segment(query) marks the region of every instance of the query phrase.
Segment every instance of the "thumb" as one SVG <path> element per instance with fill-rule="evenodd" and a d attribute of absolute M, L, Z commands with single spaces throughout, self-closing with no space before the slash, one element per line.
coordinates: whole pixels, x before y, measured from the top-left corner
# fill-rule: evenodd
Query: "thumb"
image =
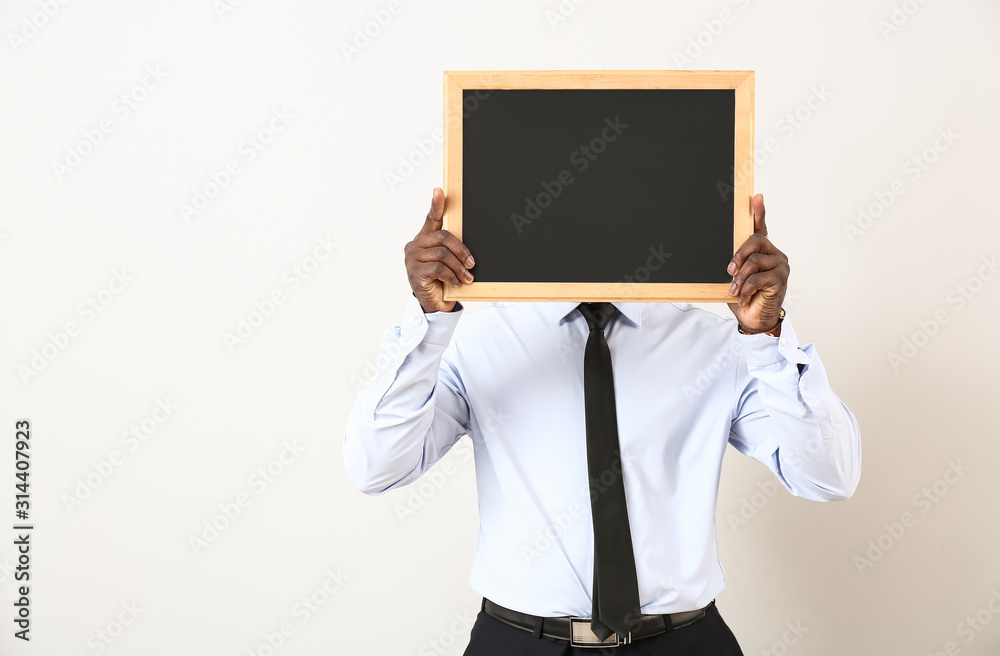
<path fill-rule="evenodd" d="M 431 205 L 420 233 L 427 233 L 434 232 L 441 229 L 443 221 L 443 215 L 444 197 L 443 190 L 438 194 L 440 187 L 435 187 L 432 191 L 432 198 Z"/>
<path fill-rule="evenodd" d="M 763 195 L 761 194 L 756 194 L 752 200 L 752 206 L 754 214 L 754 233 L 761 233 L 765 236 L 767 236 L 767 230 L 765 222 L 765 209 Z"/>

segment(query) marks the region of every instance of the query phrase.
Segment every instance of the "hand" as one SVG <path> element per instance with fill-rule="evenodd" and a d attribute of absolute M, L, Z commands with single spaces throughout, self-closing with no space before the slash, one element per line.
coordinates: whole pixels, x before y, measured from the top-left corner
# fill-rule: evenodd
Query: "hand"
<path fill-rule="evenodd" d="M 449 232 L 441 229 L 445 198 L 443 190 L 436 186 L 432 192 L 432 203 L 423 226 L 415 238 L 404 246 L 405 264 L 410 285 L 425 313 L 440 311 L 450 312 L 454 307 L 455 301 L 443 301 L 444 284 L 458 287 L 473 280 L 472 274 L 467 270 L 476 264 L 469 250 L 459 239 Z"/>
<path fill-rule="evenodd" d="M 788 258 L 771 243 L 767 237 L 763 196 L 759 193 L 751 200 L 754 212 L 754 232 L 739 248 L 728 267 L 728 273 L 734 277 L 728 294 L 740 299 L 728 305 L 744 330 L 751 333 L 772 331 L 779 323 L 779 312 L 786 292 L 789 270 Z"/>

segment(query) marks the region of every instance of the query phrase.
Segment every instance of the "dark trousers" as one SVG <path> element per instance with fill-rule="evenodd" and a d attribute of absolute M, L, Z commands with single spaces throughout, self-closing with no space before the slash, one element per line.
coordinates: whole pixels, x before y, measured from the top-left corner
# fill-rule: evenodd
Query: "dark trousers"
<path fill-rule="evenodd" d="M 481 610 L 472 629 L 470 642 L 463 656 L 696 656 L 744 656 L 735 637 L 713 603 L 707 610 L 705 616 L 693 624 L 657 636 L 640 639 L 626 646 L 601 648 L 569 647 L 568 641 L 554 639 L 543 636 L 536 638 L 532 633 L 506 624 L 490 616 Z"/>

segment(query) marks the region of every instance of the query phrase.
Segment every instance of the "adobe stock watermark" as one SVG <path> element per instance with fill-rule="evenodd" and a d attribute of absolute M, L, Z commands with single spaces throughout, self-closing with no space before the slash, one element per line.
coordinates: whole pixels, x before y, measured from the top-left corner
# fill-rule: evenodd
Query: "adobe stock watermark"
<path fill-rule="evenodd" d="M 476 615 L 465 610 L 453 612 L 453 619 L 448 626 L 435 636 L 427 640 L 419 647 L 417 652 L 418 656 L 440 656 L 467 642 L 476 619 Z"/>
<path fill-rule="evenodd" d="M 384 7 L 370 12 L 370 17 L 361 24 L 355 26 L 351 37 L 340 42 L 340 50 L 349 64 L 374 42 L 392 22 L 394 18 L 402 11 L 403 7 L 401 0 L 389 0 Z"/>
<path fill-rule="evenodd" d="M 238 8 L 244 5 L 246 0 L 214 0 L 212 6 L 219 20 L 222 21 L 230 14 Z"/>
<path fill-rule="evenodd" d="M 394 513 L 402 525 L 426 506 L 427 502 L 451 480 L 461 469 L 464 464 L 474 459 L 474 450 L 471 441 L 462 440 L 451 451 L 456 454 L 457 463 L 451 458 L 446 458 L 430 471 L 425 473 L 420 479 L 406 486 L 408 493 L 404 503 L 398 502 L 394 504 Z"/>
<path fill-rule="evenodd" d="M 383 178 L 387 185 L 390 193 L 394 193 L 401 184 L 415 173 L 430 157 L 434 155 L 443 144 L 444 133 L 443 128 L 434 128 L 427 137 L 416 138 L 413 142 L 413 147 L 406 152 L 398 155 L 394 168 L 385 170 Z"/>
<path fill-rule="evenodd" d="M 734 534 L 749 524 L 777 494 L 781 490 L 786 489 L 775 478 L 771 477 L 756 484 L 754 491 L 740 499 L 737 513 L 730 512 L 726 514 L 727 523 Z M 820 455 L 828 452 L 829 442 L 821 434 L 814 434 L 804 444 L 788 449 L 782 448 L 780 452 L 782 465 L 791 468 L 800 468 Z M 838 429 L 839 425 L 829 419 L 824 430 L 829 433 Z"/>
<path fill-rule="evenodd" d="M 81 130 L 82 138 L 67 146 L 63 158 L 51 161 L 50 166 L 58 182 L 62 183 L 67 176 L 77 170 L 101 145 L 110 134 L 148 99 L 154 90 L 159 88 L 168 75 L 158 64 L 145 67 L 142 77 L 122 93 L 112 102 L 106 115 L 91 126 Z"/>
<path fill-rule="evenodd" d="M 687 68 L 692 64 L 713 45 L 717 42 L 728 26 L 734 23 L 737 18 L 737 12 L 727 8 L 722 10 L 717 17 L 703 21 L 703 29 L 693 36 L 688 37 L 686 46 L 681 50 L 673 52 L 673 60 L 676 68 Z M 732 0 L 732 4 L 736 4 L 738 11 L 745 11 L 751 4 L 751 0 Z"/>
<path fill-rule="evenodd" d="M 527 564 L 531 565 L 556 543 L 575 522 L 580 517 L 591 512 L 590 505 L 574 502 L 569 505 L 564 511 L 555 513 L 551 520 L 533 533 L 531 544 L 522 544 L 521 549 L 522 556 Z"/>
<path fill-rule="evenodd" d="M 609 468 L 595 475 L 588 475 L 588 482 L 577 491 L 578 501 L 570 502 L 562 511 L 551 513 L 548 520 L 531 534 L 529 542 L 522 541 L 521 554 L 528 565 L 535 565 L 544 554 L 561 540 L 562 536 L 582 517 L 592 517 L 592 504 L 623 476 L 624 462 L 632 466 L 640 466 L 641 462 L 635 455 L 628 453 L 623 456 L 619 451 L 618 457 Z"/>
<path fill-rule="evenodd" d="M 662 268 L 674 254 L 665 251 L 662 243 L 657 246 L 650 246 L 647 250 L 648 256 L 644 253 L 636 260 L 641 262 L 644 256 L 645 261 L 627 274 L 612 283 L 612 292 L 624 300 L 635 296 L 635 291 L 631 283 L 643 283 L 648 281 L 652 278 L 652 274 Z"/>
<path fill-rule="evenodd" d="M 853 222 L 844 222 L 843 227 L 846 237 L 852 243 L 872 227 L 878 219 L 882 218 L 899 197 L 908 191 L 907 182 L 897 177 L 887 187 L 876 190 L 873 195 L 875 199 L 863 207 L 858 206 L 858 215 Z M 961 135 L 954 132 L 951 126 L 937 130 L 937 135 L 928 146 L 910 157 L 903 163 L 902 172 L 912 186 L 940 159 L 943 154 L 953 147 L 956 141 Z"/>
<path fill-rule="evenodd" d="M 647 249 L 650 255 L 646 257 L 644 265 L 641 265 L 625 276 L 617 281 L 616 284 L 629 283 L 635 282 L 642 283 L 648 281 L 652 276 L 652 272 L 658 271 L 674 254 L 671 252 L 666 252 L 662 243 L 655 247 L 652 246 Z"/>
<path fill-rule="evenodd" d="M 5 557 L 0 561 L 0 584 L 5 583 L 10 580 L 14 580 L 15 573 L 15 569 L 9 558 Z"/>
<path fill-rule="evenodd" d="M 877 19 L 876 26 L 884 40 L 888 41 L 891 35 L 897 32 L 909 22 L 912 17 L 916 15 L 927 0 L 903 0 L 903 2 L 893 5 L 888 17 Z"/>
<path fill-rule="evenodd" d="M 16 32 L 8 31 L 8 39 L 15 54 L 19 54 L 20 50 L 39 35 L 61 12 L 63 7 L 69 4 L 71 0 L 36 0 L 38 9 L 21 17 L 19 28 Z"/>
<path fill-rule="evenodd" d="M 970 467 L 963 464 L 960 458 L 947 461 L 947 467 L 940 477 L 913 495 L 911 503 L 917 514 L 909 510 L 901 513 L 897 520 L 883 525 L 884 532 L 875 538 L 867 540 L 865 552 L 853 556 L 852 561 L 861 577 L 865 572 L 873 567 L 908 534 L 918 523 L 920 516 L 926 515 L 933 508 L 971 471 Z"/>
<path fill-rule="evenodd" d="M 990 626 L 1000 615 L 1000 591 L 996 587 L 990 590 L 989 595 L 984 604 L 972 614 L 968 615 L 956 625 L 955 630 L 956 635 L 963 640 L 966 645 L 974 641 L 979 634 Z M 962 648 L 956 640 L 950 640 L 944 644 L 941 650 L 929 651 L 926 656 L 959 656 L 962 652 Z"/>
<path fill-rule="evenodd" d="M 87 297 L 77 306 L 75 318 L 65 321 L 61 328 L 47 334 L 47 339 L 43 345 L 32 350 L 27 360 L 17 366 L 17 372 L 25 387 L 54 361 L 70 345 L 71 341 L 79 337 L 85 328 L 93 322 L 136 278 L 123 268 L 112 270 L 111 277 L 107 284 L 96 293 Z"/>
<path fill-rule="evenodd" d="M 587 3 L 587 0 L 560 0 L 555 8 L 545 9 L 544 16 L 552 31 L 556 31 L 557 28 L 568 20 L 574 15 L 579 7 Z"/>
<path fill-rule="evenodd" d="M 89 635 L 85 641 L 88 650 L 96 656 L 102 654 L 112 646 L 139 617 L 144 611 L 135 600 L 121 603 L 120 609 L 114 617 Z"/>
<path fill-rule="evenodd" d="M 210 207 L 211 203 L 243 173 L 245 166 L 252 162 L 269 147 L 276 137 L 285 131 L 294 117 L 285 107 L 272 109 L 270 116 L 262 127 L 249 135 L 240 142 L 235 155 L 231 157 L 218 169 L 213 169 L 208 172 L 203 181 L 196 186 L 190 199 L 178 205 L 181 220 L 188 225 Z"/>
<path fill-rule="evenodd" d="M 734 534 L 747 525 L 749 521 L 756 517 L 758 512 L 766 506 L 769 501 L 777 494 L 780 485 L 772 478 L 757 483 L 756 488 L 752 493 L 741 498 L 738 509 L 738 514 L 731 512 L 727 513 L 726 518 L 728 525 Z"/>
<path fill-rule="evenodd" d="M 65 492 L 60 496 L 66 511 L 70 516 L 103 485 L 124 465 L 127 459 L 127 454 L 134 453 L 158 432 L 160 428 L 180 407 L 167 396 L 163 398 L 155 398 L 151 412 L 119 434 L 119 441 L 126 450 L 112 449 L 105 458 L 91 462 L 91 470 L 85 476 L 76 478 L 72 492 Z"/>
<path fill-rule="evenodd" d="M 359 392 L 361 388 L 373 381 L 377 376 L 386 371 L 391 364 L 399 360 L 400 356 L 410 352 L 419 342 L 416 333 L 406 333 L 405 336 L 401 336 L 399 341 L 392 341 L 381 347 L 375 359 L 367 361 L 360 376 L 356 374 L 351 375 L 350 380 L 355 392 Z"/>
<path fill-rule="evenodd" d="M 294 603 L 290 611 L 292 618 L 281 621 L 274 631 L 265 631 L 256 645 L 246 651 L 246 656 L 273 656 L 287 645 L 289 641 L 296 633 L 296 623 L 292 620 L 297 620 L 299 629 L 318 614 L 340 591 L 352 577 L 338 567 L 326 569 L 323 581 Z"/>
<path fill-rule="evenodd" d="M 448 454 L 454 453 L 457 463 L 450 457 L 441 461 L 438 466 L 427 472 L 418 480 L 406 486 L 409 490 L 405 503 L 396 503 L 394 507 L 395 513 L 401 524 L 421 510 L 434 495 L 463 468 L 464 463 L 474 460 L 474 448 L 471 439 L 460 441 Z M 498 407 L 491 407 L 485 410 L 485 416 L 477 418 L 480 430 L 487 435 L 499 432 L 513 415 Z"/>
<path fill-rule="evenodd" d="M 524 215 L 515 212 L 511 213 L 511 221 L 518 234 L 522 234 L 524 226 L 530 225 L 541 216 L 543 210 L 551 206 L 555 200 L 559 198 L 566 188 L 574 184 L 576 180 L 571 170 L 567 168 L 559 172 L 554 180 L 541 182 L 541 191 L 533 197 L 525 197 Z M 590 166 L 629 126 L 621 121 L 620 116 L 616 116 L 613 120 L 607 116 L 604 120 L 604 126 L 600 133 L 586 144 L 581 145 L 569 154 L 568 159 L 578 174 L 585 172 Z"/>
<path fill-rule="evenodd" d="M 381 348 L 375 359 L 366 362 L 361 375 L 351 374 L 350 381 L 356 393 L 372 381 L 380 374 L 385 371 L 390 364 L 397 361 L 400 355 L 409 352 L 417 343 L 412 339 L 415 335 L 410 333 L 407 340 L 394 341 Z"/>
<path fill-rule="evenodd" d="M 195 556 L 199 556 L 239 519 L 247 508 L 251 506 L 254 498 L 246 491 L 241 491 L 231 500 L 225 501 L 218 505 L 219 512 L 215 513 L 211 518 L 203 521 L 200 532 L 189 536 L 188 544 Z M 246 486 L 258 497 L 270 489 L 285 472 L 289 466 L 295 463 L 306 449 L 294 438 L 283 440 L 282 448 L 278 454 L 247 477 Z"/>
<path fill-rule="evenodd" d="M 917 330 L 901 339 L 900 348 L 887 352 L 887 359 L 894 373 L 903 366 L 911 362 L 930 341 L 941 332 L 943 326 L 951 320 L 952 314 L 964 308 L 1000 271 L 1000 261 L 996 254 L 981 257 L 977 270 L 965 280 L 951 288 L 945 295 L 945 301 L 948 306 L 937 309 L 930 317 L 917 321 Z"/>
<path fill-rule="evenodd" d="M 770 477 L 765 480 L 757 482 L 753 491 L 740 499 L 737 513 L 729 512 L 726 516 L 727 523 L 734 534 L 748 525 L 780 491 L 786 489 L 776 478 Z M 790 448 L 782 447 L 779 453 L 783 467 L 799 469 L 820 455 L 826 456 L 830 443 L 823 435 L 833 433 L 842 426 L 831 419 L 821 420 L 821 433 L 814 434 L 803 444 Z"/>
<path fill-rule="evenodd" d="M 396 339 L 381 342 L 379 352 L 375 360 L 369 360 L 363 369 L 362 375 L 352 374 L 350 380 L 355 392 L 357 392 L 387 370 L 389 366 L 401 360 L 403 356 L 419 344 L 423 334 L 418 328 L 427 321 L 422 310 L 418 308 L 415 313 L 409 315 L 407 326 L 397 326 Z"/>
<path fill-rule="evenodd" d="M 784 144 L 794 137 L 835 95 L 828 89 L 825 83 L 810 87 L 808 96 L 798 105 L 785 113 L 775 122 L 774 131 L 783 137 L 783 142 L 773 137 L 768 137 L 759 141 L 754 150 L 752 163 L 748 165 L 749 171 L 741 166 L 741 171 L 748 175 L 758 170 L 776 155 Z M 731 175 L 729 181 L 717 181 L 716 188 L 723 200 L 728 201 L 734 192 L 735 166 L 730 166 Z"/>
<path fill-rule="evenodd" d="M 692 381 L 682 386 L 682 391 L 689 404 L 693 404 L 712 384 L 721 374 L 731 372 L 741 353 L 740 343 L 734 339 L 726 349 L 716 354 L 710 363 L 699 369 Z"/>
<path fill-rule="evenodd" d="M 786 112 L 775 123 L 775 131 L 787 142 L 813 118 L 819 110 L 825 106 L 834 96 L 833 92 L 828 89 L 826 84 L 822 84 L 810 86 L 808 96 L 798 105 L 793 109 Z M 773 139 L 767 139 L 764 143 L 764 150 L 766 154 L 762 161 L 757 161 L 758 166 L 764 164 L 770 156 L 776 153 L 780 146 L 776 143 L 772 143 Z"/>
<path fill-rule="evenodd" d="M 251 309 L 237 317 L 234 329 L 222 332 L 222 340 L 231 354 L 253 336 L 261 327 L 274 316 L 278 308 L 284 304 L 290 296 L 300 289 L 309 278 L 316 274 L 322 265 L 328 262 L 340 244 L 325 236 L 318 239 L 318 245 L 296 263 L 284 271 L 280 276 L 280 284 L 274 286 L 270 291 L 254 301 Z"/>
<path fill-rule="evenodd" d="M 665 265 L 669 259 L 673 257 L 673 253 L 664 251 L 664 246 L 661 242 L 658 246 L 651 246 L 637 258 L 637 262 L 645 262 L 611 284 L 613 293 L 618 296 L 625 299 L 632 297 L 635 292 L 630 283 L 643 283 L 651 279 L 653 272 L 657 271 Z M 576 332 L 572 332 L 567 335 L 567 340 L 558 342 L 554 348 L 559 355 L 561 362 L 565 363 L 569 358 L 578 358 L 587 341 L 588 336 Z"/>
<path fill-rule="evenodd" d="M 390 193 L 394 193 L 400 185 L 415 174 L 420 167 L 430 160 L 443 145 L 444 137 L 444 128 L 433 128 L 427 136 L 414 139 L 412 147 L 397 156 L 395 163 L 384 171 L 383 178 L 387 185 Z M 488 99 L 494 90 L 468 90 L 464 96 L 462 118 L 466 119 L 479 108 L 483 100 Z"/>
<path fill-rule="evenodd" d="M 785 629 L 779 638 L 763 649 L 756 653 L 756 656 L 783 656 L 789 652 L 791 647 L 798 645 L 803 637 L 810 629 L 802 624 L 802 620 L 787 621 L 783 627 Z"/>
<path fill-rule="evenodd" d="M 740 340 L 734 337 L 727 348 L 718 352 L 709 363 L 698 369 L 693 378 L 682 386 L 682 392 L 689 404 L 693 404 L 700 396 L 706 392 L 719 377 L 723 375 L 731 376 L 741 353 Z M 787 310 L 793 307 L 798 299 L 797 295 L 786 292 L 783 307 Z"/>

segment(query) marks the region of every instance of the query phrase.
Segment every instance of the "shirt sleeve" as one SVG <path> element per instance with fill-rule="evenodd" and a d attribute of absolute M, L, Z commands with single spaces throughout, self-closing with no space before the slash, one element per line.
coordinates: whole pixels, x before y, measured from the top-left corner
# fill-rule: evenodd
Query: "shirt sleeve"
<path fill-rule="evenodd" d="M 452 448 L 459 438 L 470 430 L 470 415 L 466 392 L 458 372 L 444 355 L 464 308 L 459 302 L 451 312 L 425 313 L 416 298 L 410 296 L 401 325 L 387 328 L 380 343 L 377 374 L 360 389 L 344 435 L 344 461 L 349 477 L 358 489 L 367 494 L 376 495 L 416 480 Z"/>
<path fill-rule="evenodd" d="M 846 500 L 855 492 L 860 476 L 861 454 L 860 432 L 855 416 L 830 388 L 824 367 L 813 344 L 800 345 L 790 320 L 785 318 L 778 338 L 762 334 L 736 336 L 741 347 L 737 367 L 735 404 L 729 441 L 736 449 L 766 465 L 793 495 L 819 501 Z"/>

